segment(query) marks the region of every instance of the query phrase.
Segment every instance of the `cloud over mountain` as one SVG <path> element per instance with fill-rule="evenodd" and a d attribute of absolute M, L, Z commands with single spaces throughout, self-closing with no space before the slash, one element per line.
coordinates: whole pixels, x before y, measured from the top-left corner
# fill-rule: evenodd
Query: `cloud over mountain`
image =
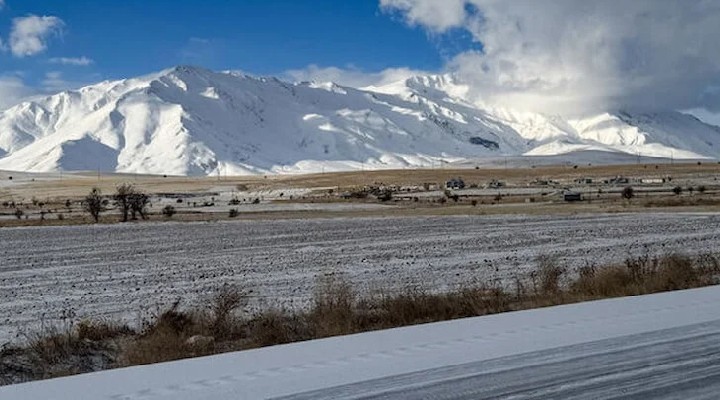
<path fill-rule="evenodd" d="M 683 109 L 697 107 L 720 109 L 720 40 L 720 2 L 707 0 L 644 0 L 624 1 L 526 0 L 508 1 L 486 0 L 380 0 L 383 10 L 400 13 L 408 24 L 422 26 L 434 33 L 444 33 L 457 29 L 468 31 L 483 49 L 463 52 L 452 59 L 448 66 L 471 85 L 473 98 L 482 103 L 525 108 L 537 111 L 564 113 L 603 110 L 622 107 Z"/>
<path fill-rule="evenodd" d="M 289 80 L 298 82 L 305 81 L 330 82 L 357 88 L 372 86 L 382 86 L 409 78 L 413 76 L 422 75 L 426 72 L 409 69 L 411 68 L 390 68 L 377 72 L 365 72 L 356 68 L 321 67 L 316 65 L 310 65 L 305 68 L 286 71 L 283 77 Z"/>

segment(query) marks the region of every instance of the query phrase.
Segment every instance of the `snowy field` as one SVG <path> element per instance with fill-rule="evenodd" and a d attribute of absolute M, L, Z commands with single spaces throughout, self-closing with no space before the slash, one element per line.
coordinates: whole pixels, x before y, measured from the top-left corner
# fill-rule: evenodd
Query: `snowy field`
<path fill-rule="evenodd" d="M 646 254 L 665 254 L 678 251 L 692 254 L 714 251 L 720 243 L 720 214 L 640 214 L 530 217 L 518 216 L 476 216 L 245 221 L 206 223 L 151 223 L 0 229 L 0 343 L 16 340 L 19 330 L 42 322 L 54 322 L 65 313 L 79 317 L 121 317 L 132 324 L 138 322 L 140 312 L 151 312 L 178 299 L 190 305 L 228 281 L 252 289 L 252 306 L 305 307 L 309 302 L 319 274 L 342 273 L 362 290 L 397 288 L 415 285 L 440 290 L 469 282 L 499 280 L 510 283 L 518 275 L 524 276 L 537 265 L 537 256 L 551 256 L 570 268 L 591 264 L 602 265 Z"/>
<path fill-rule="evenodd" d="M 720 286 L 707 288 L 554 307 L 445 322 L 318 340 L 161 364 L 128 368 L 24 384 L 0 387 L 0 398 L 10 400 L 136 400 L 219 400 L 270 399 L 301 400 L 348 399 L 433 399 L 437 400 L 518 399 L 716 399 L 720 384 Z"/>

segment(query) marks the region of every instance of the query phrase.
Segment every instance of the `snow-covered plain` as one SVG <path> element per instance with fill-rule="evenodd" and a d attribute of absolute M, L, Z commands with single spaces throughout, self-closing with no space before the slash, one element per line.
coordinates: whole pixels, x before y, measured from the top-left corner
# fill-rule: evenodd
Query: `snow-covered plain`
<path fill-rule="evenodd" d="M 138 323 L 138 313 L 182 299 L 189 306 L 224 283 L 234 283 L 253 290 L 253 307 L 267 306 L 301 308 L 309 304 L 318 275 L 342 272 L 359 290 L 400 289 L 410 285 L 421 285 L 429 289 L 440 290 L 475 281 L 490 282 L 496 280 L 512 283 L 516 276 L 526 276 L 537 264 L 537 256 L 552 256 L 571 269 L 589 264 L 602 265 L 623 261 L 626 257 L 680 252 L 699 254 L 717 249 L 720 242 L 720 216 L 713 214 L 681 214 L 643 213 L 636 214 L 567 216 L 476 216 L 240 221 L 216 223 L 154 223 L 0 229 L 0 343 L 15 340 L 18 330 L 31 328 L 40 321 L 53 322 L 70 310 L 79 317 L 123 317 L 130 323 Z"/>
<path fill-rule="evenodd" d="M 700 289 L 601 301 L 517 312 L 352 335 L 168 363 L 128 368 L 4 387 L 0 387 L 0 398 L 11 400 L 128 400 L 141 399 L 152 400 L 333 399 L 473 399 L 500 398 L 529 399 L 714 399 L 720 386 L 720 286 Z"/>
<path fill-rule="evenodd" d="M 694 116 L 673 111 L 653 112 L 615 112 L 576 118 L 499 109 L 483 109 L 463 99 L 464 88 L 452 75 L 415 77 L 380 88 L 357 89 L 328 83 L 287 83 L 274 78 L 258 78 L 230 72 L 216 72 L 194 67 L 181 66 L 145 76 L 102 83 L 22 103 L 0 112 L 0 169 L 19 171 L 79 170 L 182 175 L 229 175 L 308 172 L 438 166 L 445 163 L 480 162 L 485 158 L 508 156 L 548 156 L 571 153 L 589 155 L 585 163 L 604 159 L 593 154 L 605 154 L 607 159 L 617 159 L 619 154 L 682 159 L 720 158 L 720 127 L 703 123 Z"/>

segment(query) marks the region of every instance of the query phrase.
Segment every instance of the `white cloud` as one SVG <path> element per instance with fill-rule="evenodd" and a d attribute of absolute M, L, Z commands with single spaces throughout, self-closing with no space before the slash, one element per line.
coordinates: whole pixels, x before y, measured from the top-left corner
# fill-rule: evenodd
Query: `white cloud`
<path fill-rule="evenodd" d="M 466 16 L 464 0 L 429 0 L 425 1 L 411 0 L 380 0 L 381 9 L 388 11 L 398 11 L 404 15 L 407 23 L 411 25 L 422 25 L 437 31 L 444 31 L 450 28 L 460 26 L 465 20 Z"/>
<path fill-rule="evenodd" d="M 61 19 L 53 16 L 44 16 L 28 15 L 30 16 L 14 18 L 10 35 L 9 42 L 10 48 L 14 56 L 21 57 L 32 56 L 44 52 L 47 48 L 47 41 L 50 37 L 60 33 L 64 23 Z"/>
<path fill-rule="evenodd" d="M 37 93 L 35 90 L 25 85 L 21 78 L 14 76 L 0 76 L 0 110 L 8 108 Z"/>
<path fill-rule="evenodd" d="M 69 65 L 76 66 L 88 66 L 94 63 L 94 60 L 84 56 L 80 57 L 59 57 L 49 58 L 49 62 L 53 64 Z"/>
<path fill-rule="evenodd" d="M 400 12 L 409 24 L 422 26 L 432 33 L 442 33 L 452 29 L 465 29 L 482 46 L 482 50 L 467 51 L 454 58 L 447 66 L 471 85 L 473 95 L 478 102 L 553 112 L 566 113 L 625 107 L 688 109 L 698 107 L 720 109 L 720 96 L 707 94 L 707 87 L 720 84 L 720 2 L 709 0 L 616 0 L 594 1 L 560 0 L 447 0 L 380 0 L 382 9 Z"/>
<path fill-rule="evenodd" d="M 50 71 L 45 73 L 45 77 L 41 82 L 43 92 L 48 93 L 56 93 L 61 91 L 75 89 L 82 86 L 86 84 L 85 82 L 67 81 L 63 76 L 62 72 L 58 71 Z"/>
<path fill-rule="evenodd" d="M 304 81 L 333 82 L 340 85 L 354 87 L 382 86 L 402 80 L 417 75 L 423 75 L 427 73 L 406 68 L 390 68 L 377 72 L 365 72 L 353 67 L 344 68 L 330 67 L 320 67 L 316 65 L 310 65 L 304 69 L 290 70 L 285 72 L 283 77 L 294 81 Z"/>
<path fill-rule="evenodd" d="M 2 10 L 4 8 L 5 4 L 5 0 L 0 0 L 0 10 Z"/>
<path fill-rule="evenodd" d="M 36 85 L 29 86 L 23 80 L 26 74 L 22 71 L 15 71 L 0 76 L 0 111 L 13 106 L 23 101 L 30 100 L 60 92 L 66 90 L 72 90 L 84 86 L 101 79 L 101 77 L 96 75 L 85 76 L 86 80 L 67 80 L 60 71 L 50 71 L 45 73 L 43 79 Z"/>

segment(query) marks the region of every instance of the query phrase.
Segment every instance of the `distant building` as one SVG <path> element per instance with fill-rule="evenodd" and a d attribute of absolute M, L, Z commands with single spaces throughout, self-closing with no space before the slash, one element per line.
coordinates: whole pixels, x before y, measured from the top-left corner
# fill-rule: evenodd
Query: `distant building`
<path fill-rule="evenodd" d="M 449 189 L 464 189 L 465 185 L 464 181 L 460 178 L 452 178 L 446 182 L 446 188 Z"/>
<path fill-rule="evenodd" d="M 493 179 L 494 180 L 491 180 L 487 187 L 490 188 L 500 188 L 505 186 L 505 183 L 501 181 Z"/>
<path fill-rule="evenodd" d="M 627 177 L 619 176 L 615 176 L 617 177 L 611 178 L 605 181 L 606 184 L 627 184 L 629 183 L 629 179 Z"/>
<path fill-rule="evenodd" d="M 641 183 L 646 184 L 660 184 L 665 183 L 665 179 L 661 178 L 642 178 L 640 181 Z"/>
<path fill-rule="evenodd" d="M 579 192 L 571 191 L 567 191 L 563 193 L 564 200 L 568 202 L 582 201 L 582 194 Z"/>

